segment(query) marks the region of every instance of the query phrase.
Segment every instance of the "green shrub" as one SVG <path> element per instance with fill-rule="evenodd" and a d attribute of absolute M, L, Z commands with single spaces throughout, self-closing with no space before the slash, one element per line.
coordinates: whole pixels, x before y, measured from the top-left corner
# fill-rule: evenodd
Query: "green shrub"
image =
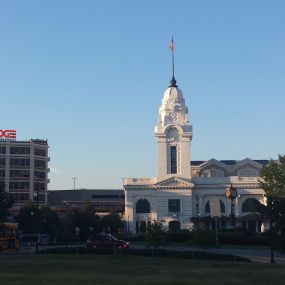
<path fill-rule="evenodd" d="M 214 246 L 215 244 L 215 234 L 214 232 L 209 230 L 210 229 L 204 229 L 199 227 L 195 227 L 192 231 L 191 233 L 191 237 L 187 244 L 200 247 L 202 247 L 205 249 L 208 247 Z"/>

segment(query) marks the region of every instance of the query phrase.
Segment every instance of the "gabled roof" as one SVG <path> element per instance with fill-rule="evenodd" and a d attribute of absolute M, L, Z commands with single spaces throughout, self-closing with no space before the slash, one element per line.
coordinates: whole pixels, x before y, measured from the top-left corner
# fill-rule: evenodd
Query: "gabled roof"
<path fill-rule="evenodd" d="M 211 159 L 205 162 L 206 163 L 201 164 L 201 168 L 207 168 L 213 165 L 218 167 L 224 170 L 228 169 L 227 168 L 227 166 L 223 163 L 215 159 Z"/>
<path fill-rule="evenodd" d="M 260 169 L 264 166 L 259 163 L 251 159 L 247 158 L 246 159 L 239 161 L 235 164 L 233 168 L 236 169 L 242 168 L 244 166 L 249 165 L 255 168 Z"/>
<path fill-rule="evenodd" d="M 269 160 L 254 160 L 247 158 L 243 160 L 221 160 L 219 161 L 215 159 L 211 159 L 207 161 L 203 161 L 199 160 L 195 161 L 191 161 L 191 165 L 194 166 L 202 166 L 202 165 L 207 163 L 211 161 L 217 161 L 225 165 L 232 166 L 238 164 L 243 161 L 248 160 L 256 162 L 256 163 L 262 165 L 260 166 L 267 165 L 269 162 Z"/>

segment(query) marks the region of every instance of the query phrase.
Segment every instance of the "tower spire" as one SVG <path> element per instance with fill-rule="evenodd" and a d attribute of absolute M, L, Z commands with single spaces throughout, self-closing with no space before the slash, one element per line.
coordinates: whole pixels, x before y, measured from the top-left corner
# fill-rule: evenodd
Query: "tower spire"
<path fill-rule="evenodd" d="M 172 57 L 172 79 L 171 79 L 169 87 L 177 87 L 175 78 L 174 73 L 174 44 L 173 37 L 172 35 L 172 39 L 169 45 L 170 51 L 171 49 Z"/>

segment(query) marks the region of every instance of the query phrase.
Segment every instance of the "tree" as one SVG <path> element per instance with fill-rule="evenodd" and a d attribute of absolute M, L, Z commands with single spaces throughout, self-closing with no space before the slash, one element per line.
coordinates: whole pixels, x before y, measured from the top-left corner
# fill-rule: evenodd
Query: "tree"
<path fill-rule="evenodd" d="M 75 229 L 72 223 L 72 217 L 70 213 L 69 215 L 68 215 L 61 217 L 60 218 L 60 223 L 59 227 L 56 228 L 55 237 L 56 241 L 59 242 L 71 242 L 75 241 Z"/>
<path fill-rule="evenodd" d="M 0 181 L 0 222 L 2 222 L 6 221 L 8 214 L 9 214 L 8 211 L 12 206 L 14 202 L 13 196 L 9 193 L 5 191 L 5 183 L 4 181 Z"/>
<path fill-rule="evenodd" d="M 98 215 L 95 212 L 94 206 L 89 202 L 87 201 L 82 209 L 75 209 L 67 214 L 67 215 L 60 218 L 60 225 L 57 229 L 56 235 L 57 241 L 63 242 L 86 241 L 89 235 L 95 233 L 99 233 L 101 230 L 100 220 Z"/>
<path fill-rule="evenodd" d="M 77 234 L 78 235 L 76 239 L 80 239 L 82 241 L 86 241 L 89 235 L 93 233 L 99 233 L 100 231 L 100 227 L 99 216 L 95 214 L 94 207 L 87 202 L 83 209 L 75 212 L 68 216 L 71 220 L 72 230 L 73 234 L 76 234 L 76 227 L 77 228 L 81 229 L 80 230 Z"/>
<path fill-rule="evenodd" d="M 101 220 L 101 227 L 107 232 L 113 233 L 117 233 L 121 230 L 123 229 L 123 223 L 119 214 L 115 213 L 111 213 L 108 215 L 104 216 Z"/>
<path fill-rule="evenodd" d="M 53 240 L 56 231 L 59 226 L 59 219 L 57 214 L 48 207 L 44 207 L 37 209 L 36 205 L 32 201 L 28 201 L 20 210 L 18 215 L 16 219 L 19 224 L 19 228 L 23 233 L 27 234 L 36 233 L 40 233 L 49 234 L 50 240 Z"/>
<path fill-rule="evenodd" d="M 36 207 L 32 201 L 27 201 L 24 206 L 20 208 L 20 210 L 18 216 L 17 215 L 16 220 L 19 224 L 19 229 L 25 234 L 29 234 L 36 233 L 37 229 L 37 225 L 38 215 L 36 215 Z"/>
<path fill-rule="evenodd" d="M 166 234 L 164 229 L 163 228 L 163 223 L 161 222 L 157 222 L 155 219 L 150 225 L 147 230 L 147 232 L 146 239 L 148 244 L 156 249 L 158 249 L 159 246 L 162 246 L 166 244 Z"/>
<path fill-rule="evenodd" d="M 49 238 L 51 242 L 52 241 L 54 240 L 55 233 L 60 224 L 60 221 L 58 216 L 56 212 L 51 210 L 51 208 L 47 206 L 45 206 L 41 208 L 38 213 L 39 213 L 38 228 L 38 232 L 41 233 L 49 234 Z"/>
<path fill-rule="evenodd" d="M 271 259 L 271 263 L 275 263 L 274 257 L 274 253 L 275 249 L 285 250 L 284 242 L 285 238 L 285 155 L 283 156 L 279 155 L 279 161 L 270 160 L 269 164 L 262 168 L 260 178 L 261 176 L 260 184 L 262 189 L 264 190 L 267 201 L 266 205 L 261 205 L 261 211 L 265 217 L 269 218 L 269 231 L 270 241 Z"/>

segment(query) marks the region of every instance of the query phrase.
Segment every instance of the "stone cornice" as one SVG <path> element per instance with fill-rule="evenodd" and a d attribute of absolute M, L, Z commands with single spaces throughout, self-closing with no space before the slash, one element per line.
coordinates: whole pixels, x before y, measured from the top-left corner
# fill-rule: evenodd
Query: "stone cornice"
<path fill-rule="evenodd" d="M 194 190 L 205 189 L 222 189 L 220 188 L 225 189 L 229 187 L 229 185 L 221 185 L 218 184 L 214 185 L 196 185 L 194 186 Z M 237 189 L 260 189 L 260 185 L 253 185 L 246 184 L 242 185 L 232 185 Z"/>
<path fill-rule="evenodd" d="M 124 186 L 125 190 L 192 190 L 194 189 L 188 186 L 158 186 L 152 185 L 154 186 L 142 185 L 126 185 Z"/>

